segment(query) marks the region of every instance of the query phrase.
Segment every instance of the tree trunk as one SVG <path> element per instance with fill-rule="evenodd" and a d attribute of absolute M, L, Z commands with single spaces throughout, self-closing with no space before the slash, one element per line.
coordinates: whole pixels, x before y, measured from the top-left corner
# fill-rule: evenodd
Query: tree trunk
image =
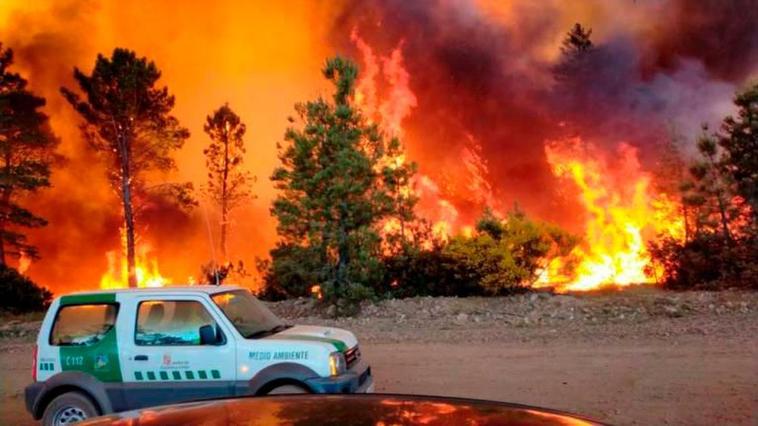
<path fill-rule="evenodd" d="M 5 239 L 5 231 L 6 225 L 5 221 L 0 221 L 0 266 L 7 266 L 6 260 Z M 9 189 L 3 190 L 2 199 L 2 208 L 8 210 L 9 210 L 10 200 L 10 196 L 11 194 Z"/>
<path fill-rule="evenodd" d="M 732 238 L 731 233 L 728 227 L 728 220 L 726 214 L 726 207 L 721 192 L 717 193 L 717 198 L 720 216 L 723 234 L 727 245 L 732 246 Z"/>
<path fill-rule="evenodd" d="M 715 194 L 719 210 L 720 217 L 723 235 L 727 245 L 731 246 L 733 241 L 732 238 L 731 233 L 728 227 L 728 219 L 726 213 L 726 203 L 723 198 L 724 189 L 723 191 L 722 180 L 718 173 L 719 173 L 715 158 L 711 155 L 707 155 L 715 181 Z"/>
<path fill-rule="evenodd" d="M 688 216 L 688 210 L 683 200 L 680 200 L 682 207 L 682 212 L 684 224 L 684 242 L 686 243 L 690 241 L 690 226 Z"/>
<path fill-rule="evenodd" d="M 228 209 L 228 204 L 227 183 L 229 171 L 229 141 L 228 130 L 225 130 L 224 141 L 224 163 L 222 179 L 221 210 L 221 228 L 220 247 L 224 263 L 227 259 L 227 249 L 226 245 L 227 233 Z"/>
<path fill-rule="evenodd" d="M 121 188 L 124 218 L 124 223 L 126 235 L 126 246 L 128 277 L 128 286 L 131 288 L 136 288 L 138 284 L 136 270 L 134 218 L 132 201 L 130 167 L 130 145 L 127 141 L 125 136 L 121 136 L 119 142 L 120 147 L 119 152 L 121 173 Z"/>
<path fill-rule="evenodd" d="M 5 243 L 5 237 L 4 239 L 5 231 L 5 225 L 4 223 L 0 221 L 0 266 L 6 266 Z"/>
<path fill-rule="evenodd" d="M 5 239 L 5 221 L 0 221 L 0 265 L 7 266 L 6 260 Z M 7 188 L 2 191 L 2 208 L 8 213 L 10 213 L 10 200 L 11 192 L 10 188 Z M 10 175 L 10 168 L 12 159 L 10 149 L 8 148 L 4 156 L 5 163 L 4 166 L 6 176 Z"/>
<path fill-rule="evenodd" d="M 349 263 L 349 254 L 348 233 L 345 224 L 344 213 L 340 214 L 338 233 L 338 260 L 335 283 L 335 292 L 338 298 L 342 295 L 340 292 L 343 288 L 347 280 L 346 274 Z"/>

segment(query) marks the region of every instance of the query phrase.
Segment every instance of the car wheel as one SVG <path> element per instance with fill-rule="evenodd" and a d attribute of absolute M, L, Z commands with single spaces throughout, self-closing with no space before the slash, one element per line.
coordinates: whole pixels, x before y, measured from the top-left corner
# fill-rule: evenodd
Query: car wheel
<path fill-rule="evenodd" d="M 304 394 L 311 393 L 306 389 L 297 385 L 282 385 L 274 388 L 269 391 L 266 395 L 274 395 L 295 394 Z"/>
<path fill-rule="evenodd" d="M 45 409 L 42 419 L 42 425 L 47 426 L 62 426 L 76 423 L 92 417 L 98 416 L 99 414 L 96 408 L 89 398 L 83 394 L 78 392 L 67 392 L 57 397 L 51 401 Z"/>

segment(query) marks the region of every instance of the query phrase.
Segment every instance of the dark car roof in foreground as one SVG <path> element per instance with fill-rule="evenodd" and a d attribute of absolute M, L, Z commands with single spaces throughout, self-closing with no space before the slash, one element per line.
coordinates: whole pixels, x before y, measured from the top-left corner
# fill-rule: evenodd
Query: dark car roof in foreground
<path fill-rule="evenodd" d="M 203 401 L 130 411 L 92 419 L 81 425 L 177 425 L 192 424 L 215 425 L 325 425 L 374 425 L 378 424 L 429 425 L 452 425 L 467 424 L 490 425 L 600 425 L 596 422 L 566 413 L 541 408 L 498 402 L 455 398 L 375 394 L 359 395 L 300 395 L 240 398 Z"/>

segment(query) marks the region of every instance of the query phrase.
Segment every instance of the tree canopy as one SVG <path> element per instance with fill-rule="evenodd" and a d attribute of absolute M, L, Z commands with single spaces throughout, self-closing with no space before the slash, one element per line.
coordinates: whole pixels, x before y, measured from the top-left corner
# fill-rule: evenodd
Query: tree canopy
<path fill-rule="evenodd" d="M 13 53 L 11 49 L 5 49 L 0 43 L 0 266 L 6 265 L 7 257 L 16 258 L 23 256 L 38 258 L 37 248 L 28 242 L 23 229 L 42 227 L 48 223 L 45 219 L 23 206 L 22 199 L 41 188 L 50 186 L 51 165 L 55 157 L 55 151 L 58 141 L 53 134 L 48 122 L 48 117 L 40 110 L 45 104 L 45 99 L 35 95 L 27 89 L 27 81 L 18 74 L 8 70 L 13 63 Z"/>
<path fill-rule="evenodd" d="M 246 127 L 239 117 L 226 103 L 208 116 L 203 129 L 212 141 L 203 151 L 206 158 L 207 178 L 207 183 L 204 189 L 207 196 L 218 206 L 221 215 L 220 234 L 220 249 L 223 260 L 227 261 L 227 236 L 230 212 L 242 202 L 252 196 L 250 186 L 253 180 L 251 174 L 242 169 L 245 151 L 244 138 Z"/>
<path fill-rule="evenodd" d="M 135 263 L 135 212 L 135 201 L 143 199 L 150 190 L 159 190 L 163 193 L 172 195 L 180 202 L 191 203 L 192 199 L 187 195 L 191 188 L 191 184 L 167 184 L 151 186 L 147 182 L 148 171 L 168 171 L 176 167 L 170 153 L 182 147 L 190 132 L 171 114 L 176 101 L 166 87 L 157 87 L 161 74 L 155 63 L 127 49 L 116 48 L 110 58 L 98 54 L 94 68 L 89 76 L 75 67 L 74 77 L 84 97 L 65 87 L 61 88 L 62 94 L 84 120 L 80 130 L 92 148 L 108 159 L 108 175 L 113 186 L 120 195 L 123 211 L 129 286 L 137 286 Z"/>
<path fill-rule="evenodd" d="M 279 147 L 280 166 L 276 168 L 271 178 L 279 192 L 270 212 L 278 219 L 279 246 L 272 251 L 272 270 L 279 270 L 286 264 L 293 265 L 288 256 L 294 253 L 312 260 L 301 264 L 299 276 L 325 286 L 327 296 L 348 297 L 351 292 L 362 292 L 361 283 L 369 282 L 380 273 L 380 225 L 388 218 L 408 214 L 398 210 L 408 206 L 399 202 L 397 186 L 405 182 L 415 165 L 393 161 L 393 156 L 399 152 L 400 144 L 396 138 L 389 138 L 374 124 L 368 123 L 354 103 L 353 98 L 358 69 L 352 62 L 339 57 L 328 59 L 322 74 L 335 86 L 331 101 L 322 98 L 296 105 L 297 119 L 291 118 L 293 125 L 285 133 L 285 143 Z"/>

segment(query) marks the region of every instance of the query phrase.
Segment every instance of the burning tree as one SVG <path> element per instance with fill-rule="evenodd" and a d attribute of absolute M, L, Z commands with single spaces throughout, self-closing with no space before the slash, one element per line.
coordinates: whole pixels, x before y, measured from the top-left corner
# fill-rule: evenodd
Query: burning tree
<path fill-rule="evenodd" d="M 75 67 L 74 77 L 86 99 L 66 87 L 61 87 L 62 94 L 83 118 L 82 133 L 93 149 L 103 154 L 109 159 L 108 172 L 112 184 L 119 194 L 122 202 L 128 272 L 129 287 L 137 287 L 135 252 L 135 201 L 153 189 L 176 197 L 183 204 L 191 203 L 188 193 L 191 189 L 190 184 L 167 184 L 151 187 L 147 183 L 146 176 L 149 171 L 169 171 L 176 166 L 169 153 L 180 148 L 190 134 L 171 113 L 175 100 L 166 87 L 155 87 L 161 75 L 154 62 L 138 57 L 135 52 L 117 47 L 110 58 L 98 55 L 93 71 L 89 76 Z"/>
<path fill-rule="evenodd" d="M 723 169 L 719 164 L 719 150 L 715 138 L 707 133 L 707 127 L 704 127 L 703 135 L 697 140 L 697 147 L 702 159 L 690 167 L 690 173 L 692 177 L 685 189 L 689 191 L 684 201 L 695 208 L 697 213 L 696 228 L 697 233 L 708 232 L 712 229 L 720 232 L 726 244 L 731 244 L 733 239 L 730 224 L 740 212 L 730 202 L 732 195 L 730 177 L 723 173 Z"/>
<path fill-rule="evenodd" d="M 30 258 L 38 258 L 37 249 L 26 241 L 26 237 L 18 228 L 35 228 L 45 226 L 48 222 L 17 203 L 20 197 L 36 191 L 41 188 L 50 186 L 50 168 L 57 142 L 48 124 L 48 117 L 38 109 L 45 105 L 45 99 L 36 96 L 26 89 L 27 81 L 18 74 L 8 71 L 13 62 L 13 53 L 11 49 L 4 49 L 0 43 L 0 266 L 6 266 L 8 257 L 19 258 L 23 256 Z"/>
<path fill-rule="evenodd" d="M 653 265 L 660 265 L 664 271 L 663 284 L 673 288 L 746 286 L 755 288 L 758 284 L 758 218 L 756 211 L 758 164 L 755 157 L 758 150 L 758 140 L 756 136 L 758 111 L 758 85 L 753 85 L 737 95 L 734 102 L 738 110 L 737 117 L 729 116 L 724 119 L 719 132 L 709 133 L 706 126 L 696 143 L 700 158 L 688 168 L 690 176 L 681 184 L 684 204 L 694 213 L 694 231 L 691 238 L 681 241 L 669 238 L 663 238 L 650 244 Z"/>
<path fill-rule="evenodd" d="M 232 210 L 251 196 L 250 186 L 253 180 L 249 172 L 241 170 L 245 152 L 244 137 L 246 130 L 245 124 L 241 122 L 240 117 L 226 104 L 207 117 L 204 130 L 212 141 L 203 152 L 206 157 L 206 165 L 208 172 L 208 180 L 205 189 L 206 195 L 218 205 L 221 214 L 220 233 L 220 247 L 222 259 L 227 260 L 227 234 L 229 226 L 229 215 Z"/>
<path fill-rule="evenodd" d="M 736 186 L 735 191 L 749 205 L 752 212 L 753 225 L 758 227 L 758 82 L 736 95 L 734 102 L 738 110 L 736 116 L 729 116 L 724 119 L 718 139 L 718 143 L 723 150 L 723 169 L 731 178 Z"/>
<path fill-rule="evenodd" d="M 589 53 L 593 51 L 594 46 L 591 40 L 592 29 L 586 28 L 577 22 L 565 36 L 560 47 L 561 53 L 561 58 L 554 70 L 556 77 L 560 80 L 566 81 L 566 80 L 578 77 L 586 68 L 586 59 Z"/>
<path fill-rule="evenodd" d="M 397 138 L 387 139 L 376 124 L 369 124 L 355 105 L 354 92 L 358 69 L 352 62 L 338 57 L 327 61 L 323 74 L 336 87 L 331 103 L 323 98 L 295 106 L 302 126 L 289 128 L 285 135 L 286 145 L 280 148 L 281 165 L 275 170 L 271 178 L 280 194 L 274 201 L 271 211 L 278 220 L 279 245 L 273 250 L 270 271 L 275 277 L 290 276 L 301 285 L 322 284 L 327 299 L 360 299 L 369 291 L 363 284 L 376 280 L 380 274 L 381 238 L 379 228 L 385 219 L 406 214 L 397 210 L 402 203 L 397 202 L 393 188 L 405 181 L 411 164 L 388 161 L 388 157 L 400 148 Z M 304 262 L 293 261 L 294 256 Z"/>
<path fill-rule="evenodd" d="M 454 237 L 443 251 L 450 264 L 458 265 L 458 273 L 466 280 L 476 282 L 484 295 L 497 295 L 522 290 L 535 284 L 552 259 L 567 257 L 578 242 L 577 237 L 554 225 L 529 219 L 516 205 L 503 220 L 499 218 L 487 209 L 477 223 L 475 233 L 471 237 L 461 236 Z"/>

